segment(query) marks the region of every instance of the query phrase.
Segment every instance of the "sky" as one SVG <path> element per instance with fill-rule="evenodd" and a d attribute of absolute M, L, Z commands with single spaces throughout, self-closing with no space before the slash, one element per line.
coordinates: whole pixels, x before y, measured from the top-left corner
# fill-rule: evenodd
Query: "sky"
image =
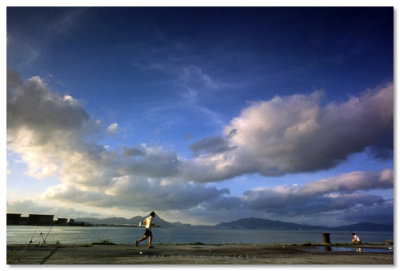
<path fill-rule="evenodd" d="M 131 217 L 155 211 L 164 220 L 195 224 L 213 224 L 249 217 L 331 226 L 363 222 L 392 223 L 394 202 L 393 141 L 394 100 L 393 7 L 351 8 L 194 7 L 7 7 L 7 212 L 53 214 L 57 217 Z"/>

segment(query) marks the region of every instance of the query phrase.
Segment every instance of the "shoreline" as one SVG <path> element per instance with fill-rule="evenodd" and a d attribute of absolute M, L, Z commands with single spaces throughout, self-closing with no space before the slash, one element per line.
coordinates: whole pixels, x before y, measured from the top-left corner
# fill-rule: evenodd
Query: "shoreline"
<path fill-rule="evenodd" d="M 181 264 L 188 265 L 217 264 L 323 264 L 327 265 L 360 264 L 373 264 L 394 265 L 394 255 L 393 250 L 389 251 L 387 244 L 333 245 L 335 244 L 301 245 L 268 244 L 154 244 L 154 248 L 148 250 L 147 243 L 143 243 L 138 247 L 133 245 L 113 244 L 77 244 L 65 245 L 61 244 L 33 245 L 7 245 L 7 265 L 51 264 L 78 264 L 82 265 L 91 264 Z"/>

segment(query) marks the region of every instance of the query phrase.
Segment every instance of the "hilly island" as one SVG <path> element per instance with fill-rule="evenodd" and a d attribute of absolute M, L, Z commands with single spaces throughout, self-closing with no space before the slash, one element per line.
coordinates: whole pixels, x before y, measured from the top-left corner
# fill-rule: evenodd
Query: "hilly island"
<path fill-rule="evenodd" d="M 178 227 L 214 228 L 223 229 L 238 229 L 271 230 L 330 230 L 343 231 L 347 230 L 352 231 L 393 231 L 393 224 L 385 224 L 366 222 L 345 225 L 334 227 L 319 225 L 315 225 L 301 224 L 268 219 L 254 218 L 245 218 L 234 221 L 220 223 L 215 225 L 198 225 L 184 224 L 180 222 L 169 222 L 157 216 L 156 220 L 156 224 L 163 228 Z M 146 218 L 144 217 L 136 216 L 129 219 L 118 217 L 114 217 L 101 219 L 97 218 L 78 218 L 76 221 L 95 225 L 110 226 L 122 225 L 127 226 L 136 226 Z"/>

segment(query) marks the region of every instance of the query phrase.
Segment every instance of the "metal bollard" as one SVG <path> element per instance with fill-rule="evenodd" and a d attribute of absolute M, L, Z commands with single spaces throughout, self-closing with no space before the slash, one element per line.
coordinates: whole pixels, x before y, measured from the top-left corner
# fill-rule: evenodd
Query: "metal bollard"
<path fill-rule="evenodd" d="M 332 243 L 330 241 L 330 233 L 322 233 L 323 238 L 323 242 L 326 244 Z"/>

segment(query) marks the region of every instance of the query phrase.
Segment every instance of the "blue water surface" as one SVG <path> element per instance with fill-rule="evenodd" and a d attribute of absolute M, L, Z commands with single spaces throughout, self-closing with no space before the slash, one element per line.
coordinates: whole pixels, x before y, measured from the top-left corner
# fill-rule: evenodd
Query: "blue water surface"
<path fill-rule="evenodd" d="M 153 228 L 153 243 L 175 244 L 200 242 L 206 244 L 223 244 L 229 243 L 238 244 L 242 243 L 251 244 L 307 243 L 308 242 L 317 243 L 322 243 L 322 231 L 311 231 L 266 230 L 234 230 L 207 228 L 186 227 L 180 228 Z M 132 244 L 143 235 L 145 229 L 136 227 L 96 227 L 64 226 L 7 226 L 7 244 L 28 244 L 32 239 L 32 243 L 37 244 L 42 243 L 45 239 L 47 244 L 54 244 L 59 241 L 62 244 L 86 244 L 106 240 L 119 244 Z M 366 232 L 357 232 L 363 242 L 372 243 L 383 243 L 387 240 L 393 240 L 393 232 Z M 351 242 L 352 237 L 350 231 L 335 231 L 330 233 L 330 238 L 332 243 L 336 243 Z"/>

